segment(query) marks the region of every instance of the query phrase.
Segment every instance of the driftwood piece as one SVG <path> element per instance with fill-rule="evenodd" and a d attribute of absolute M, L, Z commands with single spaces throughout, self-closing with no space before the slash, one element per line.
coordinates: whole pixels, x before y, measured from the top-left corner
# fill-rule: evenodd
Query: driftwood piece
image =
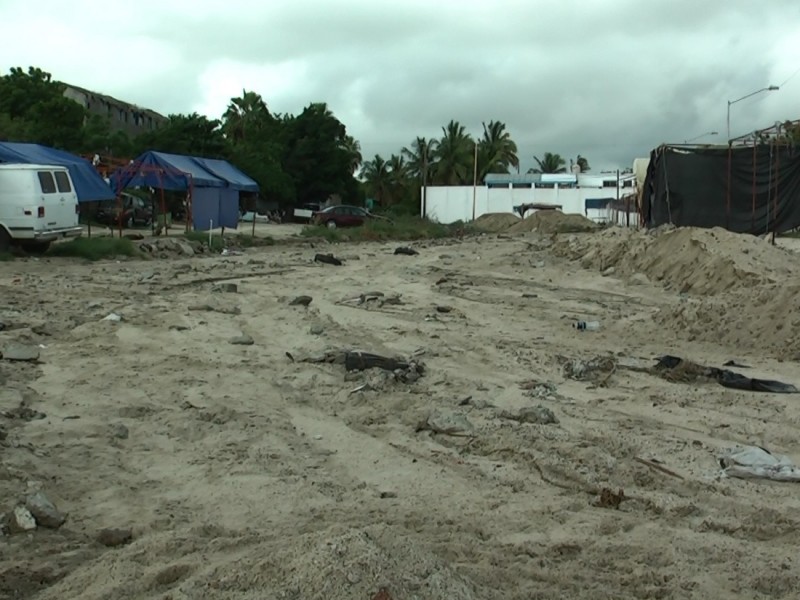
<path fill-rule="evenodd" d="M 392 358 L 374 354 L 355 351 L 345 353 L 345 366 L 347 371 L 362 371 L 374 368 L 378 368 L 390 371 L 403 370 L 408 370 L 411 366 L 408 362 L 402 361 Z"/>
<path fill-rule="evenodd" d="M 318 262 L 331 265 L 338 266 L 342 266 L 343 262 L 339 259 L 335 257 L 331 254 L 323 254 L 317 253 L 314 258 L 314 262 Z"/>

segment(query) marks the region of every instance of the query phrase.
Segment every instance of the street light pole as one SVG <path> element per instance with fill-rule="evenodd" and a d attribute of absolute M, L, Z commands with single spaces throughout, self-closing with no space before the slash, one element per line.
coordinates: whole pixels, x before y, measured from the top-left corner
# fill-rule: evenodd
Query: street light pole
<path fill-rule="evenodd" d="M 732 105 L 746 99 L 756 95 L 763 92 L 771 91 L 775 91 L 779 90 L 779 86 L 771 85 L 770 86 L 760 89 L 735 100 L 728 100 L 727 105 L 727 137 L 729 142 L 731 138 L 730 135 L 730 110 Z"/>

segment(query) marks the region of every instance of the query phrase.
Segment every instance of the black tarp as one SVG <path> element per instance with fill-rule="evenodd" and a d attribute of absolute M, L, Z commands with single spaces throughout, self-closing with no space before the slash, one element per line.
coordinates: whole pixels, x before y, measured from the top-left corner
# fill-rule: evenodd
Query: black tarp
<path fill-rule="evenodd" d="M 757 146 L 729 147 L 686 147 L 663 145 L 652 152 L 643 190 L 642 203 L 643 218 L 649 228 L 672 222 L 675 226 L 720 227 L 739 233 L 762 234 L 770 232 L 782 232 L 800 227 L 800 148 L 772 143 Z"/>

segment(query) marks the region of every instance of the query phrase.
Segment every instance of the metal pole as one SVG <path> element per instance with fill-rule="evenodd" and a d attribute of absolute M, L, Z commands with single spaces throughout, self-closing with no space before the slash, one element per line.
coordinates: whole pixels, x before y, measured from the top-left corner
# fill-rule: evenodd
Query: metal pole
<path fill-rule="evenodd" d="M 727 105 L 727 115 L 726 119 L 727 133 L 727 140 L 730 140 L 730 113 L 732 101 L 728 100 Z"/>
<path fill-rule="evenodd" d="M 474 152 L 474 159 L 473 182 L 473 197 L 472 218 L 473 222 L 476 218 L 476 204 L 477 182 L 477 177 L 478 145 L 475 141 Z"/>
<path fill-rule="evenodd" d="M 427 219 L 427 188 L 428 166 L 428 148 L 427 143 L 423 149 L 424 153 L 423 160 L 423 175 L 422 208 L 422 217 Z"/>

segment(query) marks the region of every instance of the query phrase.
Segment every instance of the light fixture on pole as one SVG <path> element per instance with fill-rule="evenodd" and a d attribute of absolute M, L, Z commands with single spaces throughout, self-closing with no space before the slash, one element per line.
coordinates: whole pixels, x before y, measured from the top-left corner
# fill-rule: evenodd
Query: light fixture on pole
<path fill-rule="evenodd" d="M 708 136 L 713 136 L 718 135 L 718 131 L 710 131 L 699 135 L 695 137 L 684 141 L 684 143 L 690 143 L 703 137 Z"/>
<path fill-rule="evenodd" d="M 727 137 L 730 142 L 730 109 L 732 105 L 746 99 L 756 95 L 763 92 L 773 91 L 777 91 L 780 89 L 779 86 L 771 85 L 770 86 L 757 90 L 753 92 L 735 100 L 728 100 L 727 105 Z"/>

